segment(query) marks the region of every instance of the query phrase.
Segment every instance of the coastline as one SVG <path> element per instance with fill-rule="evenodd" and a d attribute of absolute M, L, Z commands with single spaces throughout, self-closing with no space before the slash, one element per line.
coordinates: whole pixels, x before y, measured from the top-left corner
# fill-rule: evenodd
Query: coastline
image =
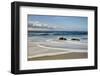
<path fill-rule="evenodd" d="M 75 49 L 61 48 L 57 47 L 59 48 L 55 47 L 50 47 L 42 45 L 39 45 L 42 43 L 40 42 L 28 42 L 28 59 L 27 57 L 28 61 L 41 60 L 51 60 L 66 59 L 77 59 L 84 58 L 88 58 L 88 54 L 87 50 L 81 50 L 77 49 L 79 50 Z M 43 43 L 44 43 L 52 45 L 59 44 L 57 43 L 53 43 L 51 42 L 50 44 L 50 40 L 48 43 L 48 41 L 46 42 L 41 42 Z M 68 42 L 64 45 L 68 45 L 70 43 Z M 60 45 L 63 45 L 61 43 L 63 42 L 59 42 Z"/>
<path fill-rule="evenodd" d="M 77 59 L 88 58 L 88 38 L 87 21 L 88 23 L 87 17 L 73 17 L 68 16 L 64 17 L 60 16 L 42 16 L 43 15 L 39 16 L 32 15 L 28 16 L 28 24 L 27 35 L 28 33 L 27 42 L 27 60 L 31 61 L 38 60 L 49 60 L 66 59 Z M 72 22 L 73 21 L 75 22 Z"/>

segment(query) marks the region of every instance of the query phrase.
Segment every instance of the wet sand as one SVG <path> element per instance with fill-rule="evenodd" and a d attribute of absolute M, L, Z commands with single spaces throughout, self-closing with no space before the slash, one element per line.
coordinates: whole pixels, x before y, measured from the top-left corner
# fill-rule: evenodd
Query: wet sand
<path fill-rule="evenodd" d="M 78 53 L 74 52 L 72 53 L 70 53 L 58 55 L 48 56 L 37 57 L 33 58 L 35 57 L 31 58 L 28 58 L 29 61 L 38 60 L 53 60 L 66 59 L 77 59 L 88 58 L 88 53 L 84 53 L 78 52 L 80 53 L 76 52 Z"/>
<path fill-rule="evenodd" d="M 54 48 L 50 47 L 45 46 L 47 47 L 38 45 L 42 43 L 39 43 L 35 42 L 37 43 L 33 42 L 28 42 L 28 59 L 27 57 L 28 61 L 41 60 L 52 60 L 67 59 L 79 59 L 88 58 L 88 52 L 85 50 L 81 51 L 83 50 L 73 50 L 75 49 L 71 50 L 66 48 L 66 49 L 55 48 L 53 47 Z M 54 45 L 54 43 L 53 43 L 50 45 Z M 48 44 L 50 44 L 49 42 Z M 46 43 L 47 45 L 47 42 Z"/>

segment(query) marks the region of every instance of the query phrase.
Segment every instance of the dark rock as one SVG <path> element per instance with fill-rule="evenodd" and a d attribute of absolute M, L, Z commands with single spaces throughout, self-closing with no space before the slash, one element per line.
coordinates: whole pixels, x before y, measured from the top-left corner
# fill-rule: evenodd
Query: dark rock
<path fill-rule="evenodd" d="M 59 40 L 68 40 L 66 38 L 62 37 L 60 37 Z"/>
<path fill-rule="evenodd" d="M 80 41 L 80 39 L 73 38 L 70 40 L 79 41 Z"/>

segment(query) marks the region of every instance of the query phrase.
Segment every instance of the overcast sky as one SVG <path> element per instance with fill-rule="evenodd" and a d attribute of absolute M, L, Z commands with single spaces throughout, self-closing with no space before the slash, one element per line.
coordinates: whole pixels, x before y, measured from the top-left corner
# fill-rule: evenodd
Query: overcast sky
<path fill-rule="evenodd" d="M 41 24 L 45 24 L 45 26 L 55 28 L 52 30 L 66 31 L 87 31 L 88 23 L 88 17 L 84 17 L 72 16 L 52 16 L 48 15 L 50 16 L 44 15 L 46 16 L 42 15 L 28 15 L 28 23 L 32 22 L 35 23 Z M 43 29 L 41 25 L 41 31 Z M 40 27 L 39 28 L 40 30 Z"/>

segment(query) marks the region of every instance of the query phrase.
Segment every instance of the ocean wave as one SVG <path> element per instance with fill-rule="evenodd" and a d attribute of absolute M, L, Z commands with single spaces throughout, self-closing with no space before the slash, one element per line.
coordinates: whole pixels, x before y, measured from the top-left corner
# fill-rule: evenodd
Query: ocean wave
<path fill-rule="evenodd" d="M 42 42 L 44 43 L 40 42 L 42 43 L 37 43 L 41 46 L 42 46 L 54 48 L 67 49 L 80 50 L 87 50 L 88 48 L 88 47 L 87 43 L 83 43 L 76 41 L 58 41 L 54 40 L 56 41 L 50 40 L 46 41 L 48 42 Z"/>
<path fill-rule="evenodd" d="M 84 48 L 80 46 L 78 47 L 77 47 L 74 45 L 70 46 L 72 45 L 68 46 L 61 47 L 61 45 L 59 46 L 46 45 L 42 44 L 38 44 L 39 47 L 49 49 L 62 50 L 68 51 L 71 52 L 87 52 L 87 48 L 85 46 Z M 73 47 L 72 48 L 72 46 L 73 46 Z"/>
<path fill-rule="evenodd" d="M 28 36 L 41 36 L 54 35 L 87 35 L 89 33 L 85 32 L 81 31 L 82 32 L 76 31 L 78 32 L 72 31 L 30 31 L 32 32 L 28 32 Z"/>

